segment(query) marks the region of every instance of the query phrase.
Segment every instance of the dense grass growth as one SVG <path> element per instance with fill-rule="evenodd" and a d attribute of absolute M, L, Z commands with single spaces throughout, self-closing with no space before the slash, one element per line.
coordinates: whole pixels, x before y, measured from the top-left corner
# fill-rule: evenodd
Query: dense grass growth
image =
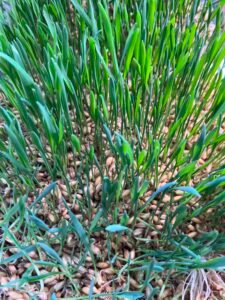
<path fill-rule="evenodd" d="M 215 285 L 222 287 L 213 292 L 217 300 L 225 290 L 220 272 L 225 266 L 224 252 L 225 248 L 224 222 L 225 145 L 225 81 L 219 68 L 225 57 L 225 33 L 221 29 L 221 10 L 224 1 L 219 1 L 214 7 L 212 1 L 188 0 L 122 0 L 89 0 L 85 1 L 73 0 L 9 0 L 1 1 L 0 44 L 0 187 L 1 279 L 1 293 L 14 299 L 16 290 L 25 299 L 41 299 L 45 297 L 75 299 L 179 299 L 207 299 Z M 198 288 L 193 287 L 198 282 Z"/>

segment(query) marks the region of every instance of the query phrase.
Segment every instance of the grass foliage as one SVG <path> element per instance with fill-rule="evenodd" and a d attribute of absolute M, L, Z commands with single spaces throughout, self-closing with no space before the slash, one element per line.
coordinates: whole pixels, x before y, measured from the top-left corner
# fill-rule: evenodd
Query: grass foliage
<path fill-rule="evenodd" d="M 222 270 L 225 266 L 225 261 L 223 257 L 225 237 L 223 232 L 225 167 L 224 129 L 225 95 L 225 81 L 219 68 L 225 57 L 225 33 L 221 29 L 221 9 L 224 1 L 219 1 L 215 8 L 212 1 L 188 0 L 171 1 L 157 0 L 112 0 L 85 1 L 73 0 L 48 1 L 38 0 L 11 0 L 1 1 L 0 44 L 0 87 L 1 91 L 0 114 L 0 164 L 1 192 L 0 200 L 1 254 L 0 260 L 2 268 L 26 260 L 30 265 L 20 278 L 9 282 L 4 286 L 25 291 L 28 283 L 37 282 L 40 290 L 44 288 L 44 279 L 57 274 L 66 278 L 66 285 L 75 299 L 90 299 L 102 296 L 94 296 L 93 287 L 95 283 L 99 259 L 103 256 L 115 271 L 115 281 L 122 276 L 126 277 L 125 287 L 111 291 L 112 298 L 138 299 L 144 295 L 145 299 L 151 299 L 155 295 L 162 296 L 171 276 L 176 279 L 181 274 L 197 273 L 201 270 Z M 91 258 L 93 273 L 89 296 L 82 296 L 79 284 L 75 278 L 85 264 L 87 257 Z M 124 258 L 121 254 L 121 241 L 124 237 L 136 252 L 135 258 Z M 63 261 L 63 249 L 67 247 L 67 238 L 74 233 L 75 246 L 70 251 L 71 263 Z M 102 240 L 106 254 L 96 255 L 92 248 L 99 235 Z M 186 233 L 187 226 L 197 221 L 198 233 L 194 239 Z M 151 284 L 163 275 L 166 282 L 160 290 Z M 129 278 L 137 273 L 139 289 L 133 290 Z M 161 226 L 157 225 L 153 221 L 156 216 L 165 216 Z M 59 203 L 67 213 L 67 217 L 61 215 L 58 207 Z M 100 179 L 97 184 L 94 176 L 97 172 Z M 127 200 L 124 195 L 128 189 L 130 193 Z M 153 231 L 157 234 L 155 238 L 149 237 Z M 36 299 L 35 293 L 30 293 L 31 299 Z M 48 216 L 49 210 L 53 216 L 51 221 Z M 134 234 L 141 228 L 141 235 Z M 212 32 L 212 20 L 216 24 Z M 96 188 L 101 192 L 96 197 Z M 16 249 L 15 253 L 10 252 L 11 248 Z M 29 255 L 35 251 L 35 258 Z M 73 261 L 76 253 L 78 261 Z M 40 272 L 44 267 L 48 272 Z M 78 217 L 75 207 L 80 212 Z M 116 264 L 119 260 L 121 269 Z"/>

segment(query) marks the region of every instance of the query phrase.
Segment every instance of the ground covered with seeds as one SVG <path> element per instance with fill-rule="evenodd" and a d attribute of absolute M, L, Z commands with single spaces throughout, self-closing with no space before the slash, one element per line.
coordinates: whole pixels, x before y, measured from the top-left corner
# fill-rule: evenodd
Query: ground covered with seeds
<path fill-rule="evenodd" d="M 224 230 L 225 140 L 225 91 L 222 65 L 225 57 L 225 33 L 222 28 L 223 20 L 223 1 L 169 1 L 153 0 L 93 1 L 63 0 L 57 1 L 0 1 L 0 232 L 0 299 L 81 299 L 157 299 L 190 300 L 225 299 L 225 234 Z"/>

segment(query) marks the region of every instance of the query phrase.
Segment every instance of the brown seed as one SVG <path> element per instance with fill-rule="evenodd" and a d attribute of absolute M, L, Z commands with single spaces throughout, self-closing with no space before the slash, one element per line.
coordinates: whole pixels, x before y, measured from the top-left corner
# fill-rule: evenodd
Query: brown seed
<path fill-rule="evenodd" d="M 33 259 L 38 257 L 37 253 L 34 251 L 30 251 L 32 252 L 28 253 L 29 257 Z"/>
<path fill-rule="evenodd" d="M 55 223 L 57 221 L 57 217 L 51 213 L 48 214 L 48 220 L 49 218 L 50 222 Z"/>
<path fill-rule="evenodd" d="M 160 218 L 160 219 L 165 220 L 166 220 L 166 217 L 168 217 L 164 214 L 162 214 Z"/>
<path fill-rule="evenodd" d="M 68 196 L 68 192 L 67 192 L 63 190 L 62 193 L 62 194 L 66 199 Z"/>
<path fill-rule="evenodd" d="M 66 208 L 62 213 L 62 216 L 65 218 L 68 212 Z"/>
<path fill-rule="evenodd" d="M 213 208 L 209 208 L 206 212 L 208 214 L 214 213 L 213 212 Z"/>
<path fill-rule="evenodd" d="M 63 254 L 62 259 L 65 265 L 67 265 L 72 264 L 72 260 L 70 256 L 67 254 Z"/>
<path fill-rule="evenodd" d="M 86 256 L 86 260 L 85 258 L 86 262 L 92 262 L 92 258 L 90 256 Z"/>
<path fill-rule="evenodd" d="M 160 219 L 159 223 L 162 225 L 164 225 L 166 221 L 167 220 Z"/>
<path fill-rule="evenodd" d="M 143 228 L 138 228 L 133 231 L 133 235 L 136 237 L 141 236 L 143 232 Z"/>
<path fill-rule="evenodd" d="M 72 168 L 69 169 L 69 174 L 71 179 L 74 179 L 76 174 L 75 175 L 75 170 Z"/>
<path fill-rule="evenodd" d="M 8 291 L 8 294 L 7 292 L 9 299 L 15 300 L 13 299 L 18 300 L 25 300 L 30 298 L 24 293 L 22 293 L 14 291 Z"/>
<path fill-rule="evenodd" d="M 126 248 L 124 251 L 124 256 L 126 260 L 127 258 L 127 261 L 130 257 L 130 253 Z"/>
<path fill-rule="evenodd" d="M 178 195 L 174 197 L 174 201 L 180 201 L 180 200 L 182 197 L 182 195 Z"/>
<path fill-rule="evenodd" d="M 15 266 L 13 265 L 9 265 L 8 268 L 11 274 L 16 274 L 17 272 L 17 270 Z"/>
<path fill-rule="evenodd" d="M 62 191 L 67 192 L 67 188 L 66 185 L 60 183 L 58 184 L 61 191 L 64 192 Z"/>
<path fill-rule="evenodd" d="M 76 197 L 78 200 L 82 200 L 83 198 L 84 197 L 80 194 L 78 193 L 77 192 Z"/>
<path fill-rule="evenodd" d="M 157 225 L 155 226 L 157 230 L 162 230 L 163 228 L 163 226 L 161 225 Z"/>
<path fill-rule="evenodd" d="M 126 191 L 125 189 L 122 193 L 122 197 L 124 200 L 130 197 L 130 191 L 128 188 Z"/>
<path fill-rule="evenodd" d="M 139 286 L 137 282 L 131 277 L 130 278 L 130 282 L 131 286 L 137 289 L 139 288 Z"/>
<path fill-rule="evenodd" d="M 95 191 L 96 189 L 96 193 L 99 193 L 102 189 L 102 184 L 99 184 L 97 185 Z"/>
<path fill-rule="evenodd" d="M 197 236 L 197 232 L 192 232 L 187 235 L 191 238 L 193 238 Z"/>
<path fill-rule="evenodd" d="M 77 272 L 76 273 L 74 276 L 77 280 L 78 279 L 82 278 L 82 274 Z"/>
<path fill-rule="evenodd" d="M 122 265 L 120 261 L 118 260 L 117 259 L 115 264 L 118 269 L 121 269 L 122 267 Z"/>
<path fill-rule="evenodd" d="M 207 160 L 207 152 L 205 150 L 202 154 L 202 158 L 203 160 Z"/>
<path fill-rule="evenodd" d="M 158 232 L 154 231 L 153 231 L 149 234 L 153 237 L 158 235 Z"/>
<path fill-rule="evenodd" d="M 3 285 L 5 284 L 10 280 L 6 278 L 8 277 L 0 275 L 0 284 Z M 5 273 L 5 275 L 6 275 L 6 274 Z"/>
<path fill-rule="evenodd" d="M 154 223 L 158 223 L 159 219 L 157 216 L 154 216 L 153 219 Z"/>
<path fill-rule="evenodd" d="M 90 288 L 86 286 L 87 287 L 83 287 L 82 290 L 82 291 L 85 295 L 89 295 Z M 99 293 L 99 291 L 95 286 L 93 289 L 94 294 L 95 293 Z"/>
<path fill-rule="evenodd" d="M 201 220 L 195 217 L 193 218 L 192 219 L 192 220 L 194 223 L 201 224 Z"/>
<path fill-rule="evenodd" d="M 76 213 L 80 212 L 80 208 L 78 204 L 74 204 L 74 210 Z"/>
<path fill-rule="evenodd" d="M 146 196 L 148 200 L 148 196 L 149 198 L 152 194 L 152 191 L 148 191 L 145 193 L 145 198 Z"/>
<path fill-rule="evenodd" d="M 134 216 L 133 216 L 129 219 L 128 224 L 129 225 L 131 225 L 134 220 Z"/>
<path fill-rule="evenodd" d="M 130 254 L 130 258 L 132 261 L 135 257 L 135 250 L 131 250 Z"/>
<path fill-rule="evenodd" d="M 12 280 L 10 281 L 15 280 L 19 278 L 18 275 L 14 275 L 16 274 L 12 275 L 10 279 Z"/>
<path fill-rule="evenodd" d="M 95 181 L 95 186 L 97 186 L 102 183 L 102 179 L 101 176 L 98 176 Z"/>
<path fill-rule="evenodd" d="M 117 248 L 117 244 L 113 242 L 112 241 L 111 245 L 114 251 L 115 250 L 116 252 Z"/>
<path fill-rule="evenodd" d="M 73 234 L 69 234 L 67 238 L 67 244 L 70 248 L 71 247 L 75 246 L 76 242 Z"/>
<path fill-rule="evenodd" d="M 189 224 L 188 227 L 189 230 L 191 231 L 195 231 L 195 227 L 193 225 Z"/>
<path fill-rule="evenodd" d="M 81 161 L 76 161 L 75 165 L 76 163 L 76 166 L 80 166 L 81 165 Z"/>
<path fill-rule="evenodd" d="M 202 165 L 206 162 L 204 160 L 200 158 L 199 160 L 199 164 Z"/>
<path fill-rule="evenodd" d="M 20 268 L 17 270 L 17 274 L 21 275 L 22 274 L 25 272 L 25 269 L 21 267 L 22 268 Z"/>
<path fill-rule="evenodd" d="M 164 195 L 163 202 L 166 203 L 171 201 L 171 197 L 168 195 Z"/>
<path fill-rule="evenodd" d="M 163 129 L 163 133 L 167 134 L 169 130 L 168 127 L 165 126 Z"/>
<path fill-rule="evenodd" d="M 108 168 L 114 163 L 115 159 L 114 158 L 109 156 L 106 161 L 106 165 Z"/>
<path fill-rule="evenodd" d="M 101 252 L 99 248 L 93 244 L 92 244 L 91 248 L 93 253 L 98 256 L 100 256 Z"/>
<path fill-rule="evenodd" d="M 41 292 L 38 294 L 38 298 L 41 300 L 48 300 L 48 296 L 47 292 Z"/>
<path fill-rule="evenodd" d="M 190 150 L 192 146 L 190 142 L 187 142 L 185 148 L 188 150 Z"/>
<path fill-rule="evenodd" d="M 168 176 L 167 175 L 163 175 L 161 179 L 159 180 L 162 182 L 167 182 L 168 180 Z"/>
<path fill-rule="evenodd" d="M 96 283 L 98 287 L 101 287 L 104 283 L 104 281 L 102 277 L 101 272 L 98 272 L 96 275 Z"/>
<path fill-rule="evenodd" d="M 11 191 L 11 189 L 12 188 L 9 187 L 5 188 L 4 192 L 4 196 L 9 196 Z"/>
<path fill-rule="evenodd" d="M 142 223 L 137 223 L 136 226 L 138 228 L 146 228 L 146 225 Z"/>
<path fill-rule="evenodd" d="M 57 282 L 54 286 L 53 288 L 55 292 L 58 292 L 64 287 L 65 283 L 64 281 L 60 281 L 62 282 Z"/>
<path fill-rule="evenodd" d="M 148 220 L 150 216 L 150 213 L 144 213 L 142 214 L 141 214 L 140 218 L 144 220 Z"/>
<path fill-rule="evenodd" d="M 99 176 L 100 174 L 99 169 L 97 168 L 95 168 L 93 174 L 94 172 L 94 176 L 95 178 Z"/>
<path fill-rule="evenodd" d="M 175 190 L 174 193 L 175 195 L 179 195 L 182 196 L 183 194 L 183 192 L 179 190 Z"/>
<path fill-rule="evenodd" d="M 212 170 L 212 164 L 209 164 L 206 169 L 207 173 L 210 173 Z"/>
<path fill-rule="evenodd" d="M 160 299 L 164 299 L 170 295 L 171 295 L 171 293 L 170 289 L 165 289 L 165 290 L 160 298 Z"/>
<path fill-rule="evenodd" d="M 58 198 L 56 199 L 61 199 L 62 198 L 62 194 L 60 188 L 57 186 L 55 190 L 55 196 Z"/>
<path fill-rule="evenodd" d="M 105 269 L 109 267 L 109 264 L 105 262 L 99 262 L 98 264 L 97 262 L 97 267 L 101 269 Z"/>
<path fill-rule="evenodd" d="M 161 278 L 157 280 L 157 282 L 158 286 L 162 287 L 163 285 L 163 280 Z"/>
<path fill-rule="evenodd" d="M 150 207 L 150 209 L 155 210 L 157 209 L 157 205 L 151 204 Z"/>
<path fill-rule="evenodd" d="M 104 273 L 110 275 L 112 275 L 116 272 L 111 268 L 107 268 L 103 270 Z"/>

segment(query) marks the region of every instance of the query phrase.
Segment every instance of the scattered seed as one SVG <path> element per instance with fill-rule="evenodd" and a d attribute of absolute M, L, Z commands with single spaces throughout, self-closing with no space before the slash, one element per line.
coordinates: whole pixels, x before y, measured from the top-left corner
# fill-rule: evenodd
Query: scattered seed
<path fill-rule="evenodd" d="M 101 184 L 102 183 L 102 179 L 101 176 L 98 176 L 95 181 L 95 186 L 97 186 Z"/>
<path fill-rule="evenodd" d="M 187 235 L 191 238 L 192 238 L 196 237 L 198 233 L 196 232 L 192 232 Z"/>
<path fill-rule="evenodd" d="M 124 190 L 122 193 L 122 199 L 125 200 L 129 198 L 130 196 L 130 190 L 126 189 L 128 190 Z"/>
<path fill-rule="evenodd" d="M 92 244 L 91 248 L 93 253 L 98 256 L 102 255 L 101 254 L 101 252 L 99 248 L 93 244 Z"/>
<path fill-rule="evenodd" d="M 114 158 L 109 156 L 106 161 L 106 165 L 108 168 L 114 163 L 115 159 Z"/>
<path fill-rule="evenodd" d="M 105 262 L 98 262 L 97 265 L 97 267 L 101 269 L 105 269 L 109 267 L 109 264 Z"/>
<path fill-rule="evenodd" d="M 86 295 L 89 295 L 90 287 L 86 287 L 88 286 L 82 288 L 82 292 Z M 98 292 L 99 294 L 99 291 L 95 286 L 93 289 L 93 292 L 97 294 Z"/>
<path fill-rule="evenodd" d="M 161 225 L 157 225 L 155 226 L 157 230 L 162 230 L 163 228 L 163 226 Z"/>
<path fill-rule="evenodd" d="M 202 223 L 201 220 L 195 217 L 193 219 L 192 217 L 192 221 L 195 223 L 200 224 Z"/>
<path fill-rule="evenodd" d="M 143 228 L 138 228 L 133 231 L 133 235 L 136 237 L 141 236 L 143 232 Z"/>
<path fill-rule="evenodd" d="M 191 231 L 195 231 L 195 227 L 193 225 L 189 224 L 188 227 L 189 230 Z"/>
<path fill-rule="evenodd" d="M 139 289 L 139 285 L 136 280 L 134 280 L 131 276 L 130 279 L 130 283 L 133 288 L 138 289 Z"/>

